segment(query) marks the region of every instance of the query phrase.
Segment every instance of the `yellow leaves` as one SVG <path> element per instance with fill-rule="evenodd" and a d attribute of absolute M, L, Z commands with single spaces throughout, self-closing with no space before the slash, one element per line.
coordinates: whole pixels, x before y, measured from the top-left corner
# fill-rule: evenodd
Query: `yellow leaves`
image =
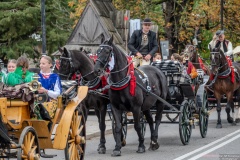
<path fill-rule="evenodd" d="M 75 3 L 73 1 L 69 1 L 68 4 L 69 7 L 73 7 Z"/>
<path fill-rule="evenodd" d="M 167 28 L 171 27 L 172 25 L 173 24 L 168 22 L 166 25 Z"/>

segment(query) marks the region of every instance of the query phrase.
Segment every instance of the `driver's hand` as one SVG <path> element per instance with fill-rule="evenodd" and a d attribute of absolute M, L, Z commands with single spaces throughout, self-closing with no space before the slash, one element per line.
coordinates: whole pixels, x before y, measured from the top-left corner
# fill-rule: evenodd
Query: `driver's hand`
<path fill-rule="evenodd" d="M 149 54 L 145 56 L 145 60 L 148 61 L 150 60 L 152 56 Z"/>
<path fill-rule="evenodd" d="M 136 53 L 137 58 L 142 58 L 143 57 L 141 53 L 139 52 Z"/>

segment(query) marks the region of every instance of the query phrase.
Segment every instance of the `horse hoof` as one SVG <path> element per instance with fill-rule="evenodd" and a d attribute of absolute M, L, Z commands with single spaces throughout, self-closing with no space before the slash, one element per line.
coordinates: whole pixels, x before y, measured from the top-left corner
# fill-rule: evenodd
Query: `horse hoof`
<path fill-rule="evenodd" d="M 150 145 L 149 149 L 147 150 L 151 150 L 154 151 L 158 149 L 159 147 L 159 146 L 158 142 L 154 143 L 155 142 L 151 142 Z"/>
<path fill-rule="evenodd" d="M 237 123 L 239 123 L 240 122 L 240 118 L 238 118 L 234 121 Z"/>
<path fill-rule="evenodd" d="M 140 153 L 144 153 L 145 151 L 145 147 L 138 147 L 138 150 L 135 152 Z"/>
<path fill-rule="evenodd" d="M 227 118 L 228 123 L 233 123 L 233 119 L 234 118 L 231 117 Z"/>
<path fill-rule="evenodd" d="M 98 148 L 98 153 L 101 154 L 105 154 L 106 152 L 106 148 L 105 147 L 102 147 Z"/>
<path fill-rule="evenodd" d="M 112 154 L 110 155 L 113 157 L 121 156 L 121 151 L 114 150 Z"/>
<path fill-rule="evenodd" d="M 216 128 L 222 128 L 222 124 L 218 124 L 217 123 Z"/>
<path fill-rule="evenodd" d="M 125 137 L 122 141 L 121 146 L 122 144 L 122 147 L 126 146 L 126 142 Z"/>

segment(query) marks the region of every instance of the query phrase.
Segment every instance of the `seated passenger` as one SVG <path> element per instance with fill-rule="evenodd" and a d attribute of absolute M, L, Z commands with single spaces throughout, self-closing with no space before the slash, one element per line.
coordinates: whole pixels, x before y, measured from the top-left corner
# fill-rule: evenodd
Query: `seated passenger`
<path fill-rule="evenodd" d="M 161 62 L 162 58 L 160 53 L 155 53 L 153 58 L 153 62 Z"/>
<path fill-rule="evenodd" d="M 171 56 L 171 60 L 176 60 L 180 62 L 184 67 L 183 66 L 184 70 L 184 73 L 186 70 L 186 72 L 191 78 L 192 79 L 196 78 L 198 75 L 196 68 L 193 66 L 192 62 L 188 61 L 186 66 L 182 64 L 184 63 L 183 60 L 183 56 L 182 58 L 179 54 L 175 53 Z M 187 65 L 187 69 L 186 67 Z"/>
<path fill-rule="evenodd" d="M 15 71 L 17 66 L 17 61 L 15 59 L 11 59 L 8 61 L 7 68 L 7 72 L 0 72 L 2 73 L 1 77 L 2 77 L 1 81 L 2 80 L 1 82 L 4 82 L 6 78 L 7 74 Z"/>
<path fill-rule="evenodd" d="M 11 59 L 8 61 L 7 68 L 7 73 L 10 73 L 15 71 L 17 67 L 17 61 L 15 59 Z"/>
<path fill-rule="evenodd" d="M 13 72 L 8 73 L 4 81 L 4 83 L 10 86 L 14 86 L 18 84 L 26 83 L 32 81 L 32 79 L 33 73 L 28 71 L 29 63 L 27 57 L 23 56 L 22 56 L 17 59 L 17 67 L 15 71 Z"/>
<path fill-rule="evenodd" d="M 40 60 L 40 66 L 41 72 L 40 70 L 39 77 L 40 75 L 39 81 L 42 85 L 42 87 L 37 91 L 40 93 L 47 93 L 50 98 L 55 99 L 60 95 L 62 90 L 61 86 L 61 82 L 59 76 L 56 74 L 51 72 L 53 71 L 51 70 L 52 64 L 52 58 L 48 56 L 42 56 Z"/>

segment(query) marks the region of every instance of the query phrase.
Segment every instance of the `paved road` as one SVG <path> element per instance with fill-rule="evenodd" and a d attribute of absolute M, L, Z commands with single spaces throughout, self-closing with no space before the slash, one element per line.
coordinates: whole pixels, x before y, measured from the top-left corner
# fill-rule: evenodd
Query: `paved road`
<path fill-rule="evenodd" d="M 92 134 L 97 127 L 95 121 L 96 120 L 94 116 L 90 116 L 89 120 L 87 123 L 88 131 L 88 136 L 86 153 L 85 160 L 111 160 L 115 159 L 120 160 L 156 160 L 186 160 L 188 159 L 193 160 L 197 159 L 202 160 L 217 160 L 224 156 L 226 160 L 226 156 L 230 160 L 231 157 L 238 156 L 240 159 L 240 152 L 239 148 L 240 140 L 240 124 L 233 126 L 227 123 L 226 119 L 226 115 L 224 110 L 222 117 L 223 129 L 216 129 L 216 111 L 213 110 L 210 116 L 209 126 L 208 133 L 206 138 L 201 138 L 198 125 L 193 130 L 191 140 L 189 145 L 183 146 L 180 140 L 178 129 L 178 124 L 161 124 L 159 131 L 159 136 L 160 148 L 156 151 L 150 151 L 146 150 L 145 154 L 138 154 L 136 153 L 138 142 L 135 130 L 130 126 L 128 130 L 127 141 L 127 145 L 122 148 L 122 157 L 110 157 L 115 144 L 112 134 L 107 134 L 106 138 L 107 140 L 106 146 L 107 150 L 106 154 L 100 155 L 96 152 L 99 141 L 99 137 L 95 137 L 98 133 Z M 64 159 L 63 151 L 48 150 L 47 153 L 53 153 L 57 154 L 59 155 L 52 160 L 59 160 Z M 148 127 L 145 137 L 145 145 L 147 149 L 149 147 L 150 139 L 150 135 Z M 107 121 L 107 129 L 110 129 L 110 121 Z"/>

